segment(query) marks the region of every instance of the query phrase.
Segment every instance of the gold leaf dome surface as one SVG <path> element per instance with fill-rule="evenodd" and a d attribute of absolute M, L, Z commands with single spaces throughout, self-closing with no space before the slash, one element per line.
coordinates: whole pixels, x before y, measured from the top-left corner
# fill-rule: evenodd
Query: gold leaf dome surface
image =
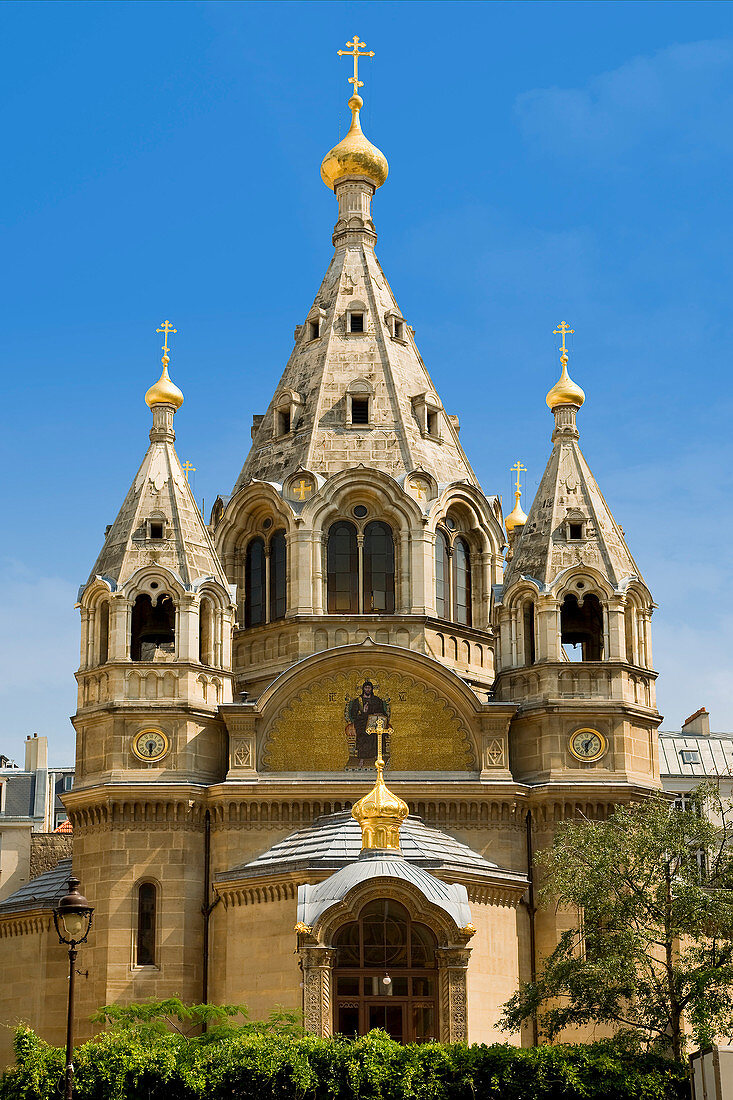
<path fill-rule="evenodd" d="M 406 802 L 388 789 L 383 779 L 384 762 L 381 755 L 381 747 L 376 761 L 377 779 L 374 788 L 353 806 L 352 815 L 361 825 L 363 849 L 385 849 L 399 851 L 399 831 L 402 823 L 409 813 L 409 808 Z"/>
<path fill-rule="evenodd" d="M 388 163 L 383 153 L 366 138 L 362 131 L 359 119 L 359 112 L 364 103 L 360 96 L 353 95 L 348 102 L 352 113 L 352 122 L 346 137 L 326 154 L 321 165 L 321 175 L 324 182 L 331 190 L 335 189 L 336 181 L 345 176 L 367 176 L 378 188 L 385 182 L 388 174 Z"/>
<path fill-rule="evenodd" d="M 520 502 L 521 492 L 515 490 L 515 505 L 513 511 L 505 518 L 505 528 L 509 532 L 526 524 L 528 517 L 521 507 Z"/>
<path fill-rule="evenodd" d="M 552 410 L 561 405 L 571 405 L 582 406 L 585 400 L 585 393 L 570 377 L 567 370 L 567 362 L 563 359 L 561 376 L 558 381 L 547 394 L 546 401 L 548 407 Z"/>
<path fill-rule="evenodd" d="M 173 405 L 177 410 L 184 403 L 184 397 L 182 391 L 172 382 L 169 376 L 167 363 L 164 362 L 162 373 L 158 381 L 147 390 L 145 397 L 145 401 L 150 408 L 156 405 L 165 404 Z"/>

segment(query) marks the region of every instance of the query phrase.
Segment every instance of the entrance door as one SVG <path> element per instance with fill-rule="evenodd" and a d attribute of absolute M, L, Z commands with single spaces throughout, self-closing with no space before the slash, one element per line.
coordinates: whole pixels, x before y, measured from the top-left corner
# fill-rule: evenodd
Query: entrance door
<path fill-rule="evenodd" d="M 382 1029 L 398 1042 L 422 1042 L 438 1038 L 436 939 L 428 928 L 412 921 L 406 909 L 392 900 L 384 899 L 370 903 L 361 910 L 358 920 L 342 927 L 336 937 L 337 958 L 334 973 L 334 1032 L 348 1036 L 362 1035 L 376 1028 Z"/>

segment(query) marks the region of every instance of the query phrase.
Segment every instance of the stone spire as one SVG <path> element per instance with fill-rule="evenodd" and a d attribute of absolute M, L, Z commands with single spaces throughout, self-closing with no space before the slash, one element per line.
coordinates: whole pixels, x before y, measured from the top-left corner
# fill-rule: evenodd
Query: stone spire
<path fill-rule="evenodd" d="M 228 591 L 229 585 L 176 453 L 173 423 L 175 412 L 183 402 L 183 395 L 169 378 L 168 334 L 175 331 L 166 320 L 164 347 L 163 371 L 158 382 L 147 391 L 145 399 L 152 411 L 153 423 L 150 433 L 150 445 L 116 519 L 107 532 L 104 544 L 87 583 L 100 575 L 121 585 L 142 565 L 157 563 L 173 571 L 187 589 L 204 576 L 213 577 Z"/>
<path fill-rule="evenodd" d="M 282 483 L 288 475 L 302 468 L 325 477 L 361 463 L 387 472 L 397 480 L 411 470 L 423 469 L 433 475 L 439 484 L 463 480 L 479 485 L 459 442 L 457 420 L 445 413 L 416 345 L 413 332 L 405 320 L 373 250 L 377 237 L 371 215 L 371 199 L 387 177 L 387 161 L 362 133 L 358 118 L 363 99 L 355 93 L 349 101 L 353 121 L 347 137 L 325 156 L 321 170 L 325 184 L 334 190 L 340 211 L 333 235 L 335 253 L 306 320 L 295 329 L 295 345 L 266 414 L 254 418 L 252 447 L 235 486 L 234 493 L 252 479 Z M 352 415 L 354 398 L 359 403 L 359 417 Z"/>
<path fill-rule="evenodd" d="M 562 371 L 561 378 L 547 395 L 547 402 L 556 420 L 552 435 L 553 449 L 525 524 L 516 534 L 513 553 L 504 577 L 504 591 L 522 575 L 532 577 L 542 585 L 549 585 L 564 568 L 584 564 L 599 570 L 617 590 L 628 577 L 643 579 L 626 543 L 622 529 L 618 526 L 578 444 L 579 434 L 576 424 L 576 414 L 586 398 L 582 389 L 571 380 L 567 372 L 568 355 L 565 346 L 565 333 L 571 331 L 563 321 Z"/>

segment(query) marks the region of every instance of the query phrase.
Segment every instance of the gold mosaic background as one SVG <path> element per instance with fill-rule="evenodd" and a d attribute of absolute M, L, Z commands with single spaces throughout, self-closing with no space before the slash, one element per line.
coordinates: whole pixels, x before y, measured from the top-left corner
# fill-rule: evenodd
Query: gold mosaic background
<path fill-rule="evenodd" d="M 476 769 L 475 757 L 469 734 L 456 713 L 438 694 L 421 682 L 380 668 L 365 667 L 348 674 L 336 673 L 314 681 L 289 703 L 275 719 L 266 738 L 261 766 L 262 771 L 341 771 L 348 760 L 344 717 L 345 697 L 354 698 L 359 695 L 364 679 L 372 680 L 375 694 L 390 702 L 392 727 L 390 771 L 472 771 Z"/>

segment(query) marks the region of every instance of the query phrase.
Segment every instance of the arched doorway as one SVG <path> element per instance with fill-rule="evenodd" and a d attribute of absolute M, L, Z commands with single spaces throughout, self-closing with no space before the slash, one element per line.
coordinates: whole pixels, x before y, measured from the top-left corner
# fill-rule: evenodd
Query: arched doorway
<path fill-rule="evenodd" d="M 377 899 L 364 906 L 357 919 L 339 928 L 334 941 L 336 955 L 333 976 L 334 1000 L 334 1032 L 349 1036 L 362 1035 L 375 1028 L 383 1028 L 398 1042 L 422 1042 L 439 1038 L 437 944 L 434 934 L 425 925 L 413 922 L 406 907 L 391 899 Z"/>

